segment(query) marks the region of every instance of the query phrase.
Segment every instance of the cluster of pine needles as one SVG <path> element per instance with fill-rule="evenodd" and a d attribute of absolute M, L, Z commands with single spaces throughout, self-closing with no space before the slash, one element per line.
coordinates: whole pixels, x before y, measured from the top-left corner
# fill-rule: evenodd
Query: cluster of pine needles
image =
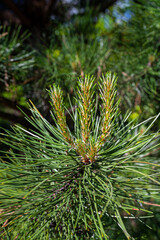
<path fill-rule="evenodd" d="M 67 127 L 65 109 L 63 102 L 63 93 L 59 86 L 54 85 L 49 91 L 52 105 L 52 114 L 55 124 L 49 123 L 39 112 L 31 101 L 31 106 L 32 117 L 24 116 L 34 128 L 29 130 L 17 125 L 12 127 L 12 131 L 7 130 L 2 134 L 1 141 L 10 149 L 2 153 L 3 157 L 0 161 L 0 232 L 2 239 L 102 239 L 109 239 L 114 229 L 111 224 L 116 224 L 123 232 L 127 239 L 133 239 L 128 232 L 125 222 L 134 219 L 145 224 L 145 218 L 154 216 L 147 206 L 158 201 L 159 187 L 159 176 L 158 167 L 160 166 L 156 157 L 152 156 L 152 152 L 156 151 L 158 144 L 158 133 L 152 133 L 150 129 L 158 116 L 149 119 L 142 123 L 135 125 L 128 120 L 129 114 L 122 118 L 119 112 L 119 102 L 116 95 L 117 76 L 108 72 L 97 81 L 93 76 L 86 75 L 79 79 L 77 93 L 75 100 L 75 108 L 71 104 L 72 111 L 71 115 L 74 125 L 73 132 Z M 140 131 L 141 126 L 146 124 L 145 131 Z M 149 203 L 152 196 L 153 203 Z"/>

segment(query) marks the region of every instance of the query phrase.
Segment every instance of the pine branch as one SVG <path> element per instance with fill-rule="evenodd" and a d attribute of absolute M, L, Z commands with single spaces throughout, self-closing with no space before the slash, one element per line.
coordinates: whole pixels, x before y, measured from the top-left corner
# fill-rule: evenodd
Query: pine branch
<path fill-rule="evenodd" d="M 149 154 L 159 147 L 159 133 L 152 134 L 149 130 L 157 119 L 159 115 L 145 121 L 150 124 L 142 134 L 139 128 L 144 122 L 133 127 L 133 123 L 127 122 L 127 116 L 120 124 L 117 118 L 118 104 L 115 100 L 116 94 L 116 77 L 109 72 L 101 78 L 99 87 L 102 101 L 100 116 L 96 116 L 96 108 L 93 100 L 95 91 L 94 78 L 86 75 L 84 79 L 79 79 L 79 87 L 76 101 L 77 107 L 73 113 L 73 118 L 75 126 L 75 131 L 71 133 L 67 125 L 63 102 L 63 94 L 60 88 L 54 85 L 50 90 L 50 94 L 55 120 L 57 126 L 51 125 L 31 102 L 32 117 L 24 116 L 33 127 L 29 130 L 18 125 L 13 127 L 13 131 L 6 130 L 2 135 L 1 142 L 9 147 L 9 151 L 5 152 L 1 150 L 3 157 L 0 161 L 0 197 L 1 225 L 0 230 L 2 239 L 8 236 L 13 240 L 17 235 L 21 239 L 26 238 L 37 239 L 78 239 L 83 233 L 84 239 L 108 239 L 108 222 L 115 222 L 127 239 L 132 239 L 125 225 L 123 218 L 134 219 L 143 222 L 143 218 L 152 217 L 152 212 L 144 206 L 158 206 L 160 186 L 159 177 L 159 159 Z M 115 129 L 115 117 L 117 122 Z"/>

